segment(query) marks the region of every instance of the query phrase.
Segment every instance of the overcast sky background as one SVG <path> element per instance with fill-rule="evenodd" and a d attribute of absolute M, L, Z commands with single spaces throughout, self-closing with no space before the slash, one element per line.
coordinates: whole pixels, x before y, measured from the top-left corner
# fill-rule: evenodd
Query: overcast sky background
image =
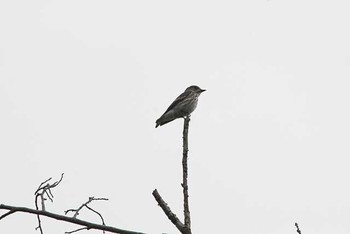
<path fill-rule="evenodd" d="M 66 173 L 63 182 L 54 190 L 55 202 L 46 206 L 49 211 L 63 214 L 64 210 L 78 207 L 91 196 L 110 198 L 108 202 L 96 202 L 92 206 L 102 213 L 107 225 L 149 233 L 179 233 L 157 205 L 151 193 L 156 188 L 177 215 L 182 219 L 181 165 L 183 120 L 177 120 L 155 130 L 155 121 L 187 86 L 195 84 L 208 91 L 201 95 L 198 106 L 190 121 L 189 182 L 193 233 L 288 234 L 297 233 L 293 223 L 298 221 L 303 234 L 348 234 L 350 230 L 349 110 L 350 60 L 350 26 L 349 1 L 298 0 L 192 1 L 38 1 L 0 1 L 0 182 L 1 186 L 0 203 L 12 205 L 34 207 L 34 192 L 40 183 L 50 177 L 59 179 L 61 172 Z M 16 214 L 0 221 L 0 233 L 36 233 L 36 216 Z M 78 227 L 43 218 L 44 233 L 57 234 L 73 230 Z M 79 218 L 99 222 L 98 218 L 86 211 Z"/>

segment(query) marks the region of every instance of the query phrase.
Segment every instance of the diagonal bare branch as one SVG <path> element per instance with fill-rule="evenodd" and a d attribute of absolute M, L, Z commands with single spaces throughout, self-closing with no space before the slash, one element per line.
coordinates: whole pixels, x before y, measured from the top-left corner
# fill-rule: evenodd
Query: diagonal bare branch
<path fill-rule="evenodd" d="M 62 215 L 57 214 L 46 211 L 34 209 L 23 207 L 18 207 L 1 204 L 0 205 L 0 210 L 7 210 L 11 211 L 11 215 L 12 214 L 16 212 L 20 212 L 33 214 L 41 216 L 44 216 L 58 220 L 75 224 L 80 225 L 86 227 L 86 229 L 92 229 L 105 231 L 113 233 L 124 234 L 144 234 L 144 233 L 126 230 L 121 229 L 110 226 L 106 226 L 93 223 L 82 220 L 75 218 L 69 217 Z M 9 211 L 7 214 L 0 217 L 0 220 L 8 216 Z"/>
<path fill-rule="evenodd" d="M 169 206 L 167 204 L 162 198 L 158 192 L 156 188 L 152 193 L 155 199 L 158 203 L 158 204 L 162 209 L 166 215 L 171 221 L 178 229 L 182 234 L 185 228 L 185 226 L 177 217 L 171 210 Z"/>

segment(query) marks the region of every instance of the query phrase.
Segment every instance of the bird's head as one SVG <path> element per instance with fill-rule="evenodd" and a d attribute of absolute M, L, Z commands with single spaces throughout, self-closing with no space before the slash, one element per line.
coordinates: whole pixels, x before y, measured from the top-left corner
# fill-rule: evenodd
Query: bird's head
<path fill-rule="evenodd" d="M 202 89 L 199 87 L 195 85 L 191 85 L 193 86 L 189 86 L 185 91 L 186 92 L 193 92 L 199 94 L 207 90 Z"/>

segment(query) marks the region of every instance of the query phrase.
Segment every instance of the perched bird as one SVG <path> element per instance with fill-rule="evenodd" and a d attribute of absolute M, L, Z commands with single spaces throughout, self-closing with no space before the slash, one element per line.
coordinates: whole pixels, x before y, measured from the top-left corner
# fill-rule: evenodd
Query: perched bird
<path fill-rule="evenodd" d="M 182 117 L 189 116 L 195 109 L 197 105 L 199 95 L 206 90 L 202 89 L 195 85 L 191 85 L 193 86 L 188 87 L 181 95 L 176 98 L 174 102 L 170 105 L 163 115 L 157 120 L 156 121 L 156 128 L 174 120 Z"/>

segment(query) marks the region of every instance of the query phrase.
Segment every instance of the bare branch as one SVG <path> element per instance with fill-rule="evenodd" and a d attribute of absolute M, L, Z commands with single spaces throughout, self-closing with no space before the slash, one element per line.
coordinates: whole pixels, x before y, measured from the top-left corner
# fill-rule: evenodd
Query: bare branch
<path fill-rule="evenodd" d="M 170 209 L 170 208 L 161 197 L 156 189 L 152 193 L 159 205 L 163 210 L 166 215 L 182 234 L 191 234 L 191 223 L 188 198 L 189 197 L 188 190 L 188 184 L 187 180 L 188 176 L 188 167 L 187 163 L 188 159 L 188 133 L 190 118 L 190 116 L 186 116 L 184 119 L 183 138 L 183 157 L 182 161 L 183 169 L 183 181 L 182 183 L 184 199 L 184 225 L 177 217 Z"/>
<path fill-rule="evenodd" d="M 105 231 L 113 233 L 124 234 L 144 234 L 144 233 L 125 230 L 109 226 L 100 225 L 75 218 L 69 217 L 62 215 L 57 214 L 46 211 L 34 209 L 23 207 L 17 207 L 0 204 L 0 211 L 1 209 L 5 210 L 9 210 L 11 213 L 20 212 L 28 213 L 47 217 L 62 221 L 72 223 L 86 227 L 87 230 L 92 229 Z M 3 218 L 7 217 L 9 212 L 4 215 L 0 217 L 0 221 Z"/>
<path fill-rule="evenodd" d="M 178 229 L 182 234 L 186 226 L 177 218 L 177 217 L 171 210 L 169 206 L 167 204 L 162 198 L 158 192 L 156 188 L 152 193 L 155 199 L 158 203 L 158 204 L 162 209 L 166 215 L 171 221 Z"/>
<path fill-rule="evenodd" d="M 191 233 L 191 223 L 188 198 L 189 197 L 188 190 L 188 184 L 187 180 L 188 176 L 188 167 L 187 163 L 188 159 L 188 130 L 189 126 L 190 118 L 188 115 L 184 120 L 183 137 L 183 157 L 182 161 L 183 169 L 183 183 L 182 183 L 184 199 L 184 222 L 189 234 Z"/>

